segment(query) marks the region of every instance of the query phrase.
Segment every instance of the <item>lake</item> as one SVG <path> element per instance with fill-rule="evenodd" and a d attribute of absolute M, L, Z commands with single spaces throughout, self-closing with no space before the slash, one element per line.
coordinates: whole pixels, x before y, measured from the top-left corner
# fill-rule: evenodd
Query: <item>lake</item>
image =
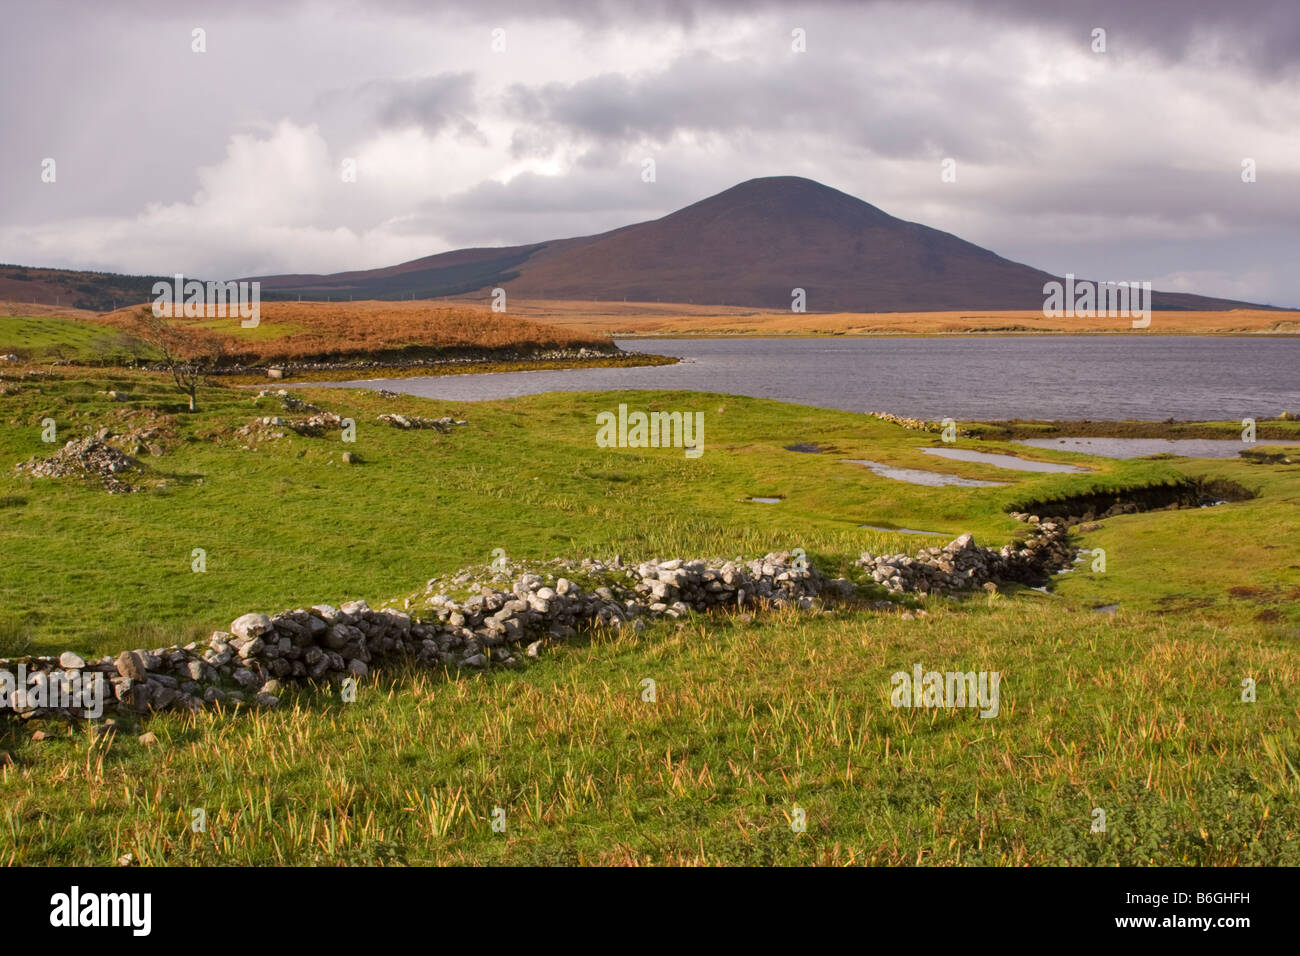
<path fill-rule="evenodd" d="M 1123 458 L 1136 458 L 1162 454 L 1202 458 L 1233 458 L 1252 446 L 1240 440 L 1196 439 L 1176 439 L 1106 438 L 1092 437 L 1088 438 L 1044 438 L 1019 440 L 1015 443 L 1033 447 L 1080 452 L 1104 457 Z M 1271 443 L 1266 441 L 1258 444 L 1266 445 Z"/>
<path fill-rule="evenodd" d="M 677 356 L 683 361 L 671 366 L 555 370 L 368 380 L 346 383 L 456 401 L 495 399 L 552 391 L 675 389 L 738 394 L 858 412 L 884 411 L 923 419 L 988 420 L 1019 418 L 1049 419 L 1230 420 L 1272 417 L 1285 410 L 1300 411 L 1300 337 L 1153 337 L 1138 334 L 1114 336 L 890 337 L 654 339 L 618 340 L 623 349 Z"/>

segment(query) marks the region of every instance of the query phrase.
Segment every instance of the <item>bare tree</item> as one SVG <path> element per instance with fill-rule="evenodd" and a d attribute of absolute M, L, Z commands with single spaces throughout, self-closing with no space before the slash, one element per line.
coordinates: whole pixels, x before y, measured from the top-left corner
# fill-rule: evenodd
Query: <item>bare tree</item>
<path fill-rule="evenodd" d="M 138 337 L 160 354 L 163 366 L 168 369 L 178 390 L 188 398 L 189 411 L 197 411 L 197 390 L 218 363 L 223 353 L 222 342 L 195 329 L 181 331 L 154 314 L 151 308 L 145 307 L 139 313 L 135 324 Z"/>

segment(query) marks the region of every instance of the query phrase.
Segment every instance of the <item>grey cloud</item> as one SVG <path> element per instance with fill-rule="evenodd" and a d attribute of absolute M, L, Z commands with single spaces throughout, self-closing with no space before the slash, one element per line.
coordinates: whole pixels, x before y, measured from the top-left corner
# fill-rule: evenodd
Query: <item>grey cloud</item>
<path fill-rule="evenodd" d="M 871 153 L 892 158 L 928 158 L 956 152 L 971 160 L 990 160 L 1020 153 L 1034 134 L 1034 120 L 1013 89 L 992 76 L 955 73 L 919 87 L 890 66 L 863 64 L 861 70 L 849 70 L 836 58 L 792 57 L 727 61 L 704 51 L 683 56 L 657 73 L 633 77 L 613 72 L 569 84 L 551 83 L 538 87 L 513 86 L 505 96 L 505 109 L 525 126 L 514 135 L 517 155 L 541 153 L 538 144 L 553 143 L 566 134 L 612 143 L 664 142 L 681 132 L 717 137 L 742 131 L 778 132 L 791 136 L 844 139 Z"/>
<path fill-rule="evenodd" d="M 1227 160 L 1218 168 L 1175 168 L 1146 164 L 1023 170 L 1016 175 L 1013 189 L 1002 176 L 986 185 L 962 188 L 961 199 L 968 206 L 982 206 L 989 214 L 1007 217 L 1034 217 L 1044 220 L 1084 217 L 1115 223 L 1129 217 L 1142 217 L 1176 226 L 1189 226 L 1213 220 L 1225 231 L 1296 227 L 1300 220 L 1300 173 L 1267 169 L 1255 183 L 1242 183 L 1236 162 Z"/>
<path fill-rule="evenodd" d="M 953 10 L 1050 30 L 1065 40 L 1087 44 L 1093 27 L 1105 27 L 1114 51 L 1154 51 L 1171 60 L 1201 57 L 1263 74 L 1300 67 L 1300 5 L 1293 0 L 1012 0 L 981 0 L 974 2 L 927 0 L 903 4 L 895 0 L 822 0 L 808 4 L 782 0 L 476 0 L 475 9 L 481 15 L 525 19 L 562 18 L 599 30 L 633 30 L 651 23 L 667 23 L 690 29 L 708 15 L 745 16 L 774 13 L 795 17 L 807 12 L 822 11 L 843 16 L 846 29 L 868 9 L 888 11 L 905 7 L 931 11 L 937 25 Z M 417 16 L 426 6 L 418 0 L 384 0 L 388 7 Z M 1197 41 L 1208 35 L 1217 39 L 1212 49 L 1203 49 Z"/>
<path fill-rule="evenodd" d="M 640 179 L 640 167 L 608 154 L 580 160 L 577 173 L 561 177 L 523 173 L 504 183 L 489 180 L 440 202 L 424 206 L 417 217 L 458 245 L 521 244 L 593 234 L 658 217 L 702 197 L 693 178 L 665 175 L 662 182 L 646 183 Z"/>
<path fill-rule="evenodd" d="M 1107 29 L 1108 47 L 1114 50 L 1155 50 L 1171 60 L 1201 57 L 1264 73 L 1300 66 L 1300 6 L 1292 0 L 1235 0 L 1229 3 L 1209 0 L 989 0 L 980 6 L 994 15 L 1026 23 L 1038 23 L 1085 40 L 1095 26 Z M 1204 49 L 1199 42 L 1207 36 L 1216 39 L 1213 49 Z"/>
<path fill-rule="evenodd" d="M 475 100 L 475 77 L 469 72 L 440 74 L 416 80 L 390 81 L 373 81 L 363 86 L 363 92 L 379 96 L 381 100 L 377 115 L 380 123 L 388 127 L 416 125 L 432 135 L 452 126 L 462 134 L 483 138 L 471 117 L 477 108 Z"/>

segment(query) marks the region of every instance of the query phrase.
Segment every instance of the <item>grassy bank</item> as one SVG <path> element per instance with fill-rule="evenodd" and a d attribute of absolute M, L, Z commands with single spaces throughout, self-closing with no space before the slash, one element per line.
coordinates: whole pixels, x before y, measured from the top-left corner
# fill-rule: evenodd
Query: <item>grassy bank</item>
<path fill-rule="evenodd" d="M 1120 619 L 1055 609 L 1044 599 L 934 611 L 917 620 L 870 613 L 719 621 L 653 629 L 635 640 L 604 635 L 558 648 L 523 671 L 464 678 L 428 672 L 366 678 L 354 703 L 306 692 L 291 706 L 272 713 L 156 718 L 148 724 L 158 742 L 147 747 L 126 730 L 97 744 L 84 731 L 36 743 L 7 737 L 19 764 L 0 770 L 0 860 L 11 863 L 112 863 L 125 853 L 141 864 L 603 863 L 1125 865 L 1300 864 L 1300 778 L 1296 774 L 1299 658 L 1293 645 L 1251 631 L 1148 614 Z M 1004 680 L 999 716 L 983 720 L 970 710 L 904 710 L 890 706 L 890 674 L 918 663 L 939 669 L 999 670 Z M 1256 703 L 1239 701 L 1243 676 L 1259 682 Z M 1106 811 L 1106 833 L 1091 832 L 1096 808 Z M 641 699 L 644 679 L 656 681 L 656 702 Z M 196 808 L 206 812 L 206 832 L 191 830 Z M 792 831 L 798 808 L 806 815 L 806 833 Z M 491 828 L 498 807 L 505 813 L 505 833 Z"/>
<path fill-rule="evenodd" d="M 223 375 L 219 378 L 223 384 L 240 385 L 253 385 L 278 388 L 318 382 L 362 381 L 380 379 L 563 369 L 637 367 L 673 364 L 680 360 L 674 357 L 639 353 L 622 353 L 595 357 L 582 357 L 509 361 L 475 360 L 452 364 L 428 365 L 389 365 L 371 368 L 292 369 L 282 380 L 270 380 L 265 373 L 252 372 Z"/>
<path fill-rule="evenodd" d="M 160 375 L 79 371 L 67 377 L 5 380 L 0 398 L 0 596 L 4 644 L 97 653 L 201 638 L 244 612 L 406 594 L 434 575 L 489 561 L 496 547 L 517 558 L 758 554 L 799 547 L 830 573 L 846 570 L 860 551 L 913 551 L 967 531 L 994 545 L 1024 532 L 1005 510 L 1019 501 L 1204 478 L 1236 482 L 1257 496 L 1226 505 L 1113 516 L 1077 529 L 1080 547 L 1105 549 L 1104 573 L 1083 562 L 1043 593 L 1015 588 L 954 602 L 930 599 L 925 618 L 845 608 L 832 614 L 697 618 L 626 637 L 600 633 L 551 649 L 524 669 L 472 677 L 435 672 L 371 674 L 352 705 L 327 688 L 295 690 L 275 713 L 163 716 L 95 742 L 85 727 L 33 742 L 29 726 L 0 717 L 0 746 L 15 762 L 0 768 L 0 861 L 172 863 L 576 862 L 599 863 L 1298 863 L 1297 635 L 1300 631 L 1300 468 L 1278 463 L 1172 460 L 1120 461 L 964 438 L 961 445 L 1087 465 L 1088 474 L 1037 474 L 935 458 L 920 451 L 939 439 L 862 415 L 701 393 L 564 394 L 465 404 L 307 387 L 295 393 L 357 422 L 355 444 L 339 435 L 252 440 L 238 430 L 262 416 L 294 417 L 273 399 L 224 385 L 202 389 L 193 415 Z M 117 432 L 155 427 L 136 494 L 111 495 L 91 484 L 23 478 L 11 466 L 106 425 Z M 900 710 L 889 706 L 890 675 L 918 663 L 937 670 L 998 670 L 1005 676 L 999 716 L 983 720 L 970 710 Z M 597 448 L 595 415 L 618 406 L 705 413 L 704 450 Z M 992 488 L 924 487 L 881 478 L 840 458 L 861 458 L 1007 483 Z M 469 421 L 451 432 L 397 430 L 375 420 L 385 411 Z M 937 537 L 863 530 L 863 523 L 943 532 Z M 1107 833 L 1091 833 L 1092 809 L 1107 810 Z M 1241 703 L 1242 678 L 1257 681 L 1257 702 Z M 58 442 L 41 442 L 43 419 L 56 420 Z M 193 809 L 207 811 L 207 832 L 190 831 Z M 807 833 L 791 831 L 795 806 L 807 812 Z M 193 548 L 205 549 L 207 572 L 191 571 Z M 642 679 L 656 680 L 657 702 L 642 701 Z M 506 810 L 506 833 L 491 829 L 494 807 Z"/>
<path fill-rule="evenodd" d="M 424 302 L 359 302 L 342 303 L 262 302 L 256 324 L 246 328 L 232 303 L 228 316 L 175 317 L 167 320 L 182 342 L 199 353 L 220 355 L 218 365 L 262 367 L 290 362 L 388 361 L 395 365 L 412 358 L 471 357 L 487 361 L 512 359 L 517 353 L 530 354 L 557 350 L 610 349 L 608 336 L 555 326 L 482 308 L 452 307 Z M 141 317 L 150 307 L 138 305 L 101 315 L 54 316 L 44 315 L 0 316 L 0 351 L 34 361 L 64 360 L 97 365 L 121 365 L 157 361 L 161 354 Z"/>
<path fill-rule="evenodd" d="M 612 395 L 552 395 L 497 402 L 454 404 L 359 391 L 301 390 L 304 397 L 357 422 L 357 442 L 344 444 L 339 433 L 253 442 L 236 431 L 259 417 L 286 414 L 277 401 L 238 388 L 212 387 L 201 392 L 199 414 L 186 414 L 161 376 L 104 374 L 9 385 L 0 453 L 8 464 L 0 481 L 5 550 L 24 557 L 0 568 L 0 602 L 44 646 L 102 652 L 140 643 L 140 631 L 197 635 L 246 611 L 408 593 L 430 576 L 488 560 L 494 547 L 518 557 L 702 554 L 732 556 L 800 546 L 834 570 L 862 552 L 909 549 L 945 540 L 863 530 L 863 524 L 937 531 L 952 537 L 969 530 L 981 541 L 1001 544 L 1021 528 L 1004 510 L 1022 498 L 1174 480 L 1184 472 L 1168 461 L 1111 462 L 1047 450 L 1042 459 L 1091 462 L 1097 471 L 1080 475 L 1042 475 L 936 459 L 919 451 L 937 439 L 862 416 L 725 396 L 642 391 L 621 396 L 631 407 L 704 411 L 706 454 L 692 461 L 679 449 L 606 449 L 595 446 L 595 414 L 617 406 Z M 29 479 L 10 471 L 13 463 L 54 450 L 40 440 L 47 417 L 57 422 L 59 442 L 108 426 L 121 433 L 141 422 L 161 427 L 160 456 L 142 455 L 141 492 L 111 497 L 96 487 Z M 864 458 L 1008 483 L 999 488 L 929 488 L 883 479 L 840 458 Z M 469 426 L 449 434 L 398 431 L 375 420 L 392 411 L 470 420 Z M 1225 507 L 1229 536 L 1252 533 L 1277 504 L 1269 499 Z M 1238 465 L 1242 477 L 1275 472 L 1288 482 L 1286 467 Z M 794 442 L 816 442 L 822 455 L 785 451 Z M 190 571 L 195 548 L 206 551 L 206 574 Z M 753 495 L 782 498 L 775 506 L 750 502 Z M 344 465 L 344 450 L 359 456 L 360 464 Z"/>

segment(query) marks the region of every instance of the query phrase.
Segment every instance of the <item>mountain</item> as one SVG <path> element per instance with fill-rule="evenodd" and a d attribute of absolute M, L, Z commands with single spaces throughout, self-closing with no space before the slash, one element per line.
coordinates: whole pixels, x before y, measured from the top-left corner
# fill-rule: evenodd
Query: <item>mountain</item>
<path fill-rule="evenodd" d="M 0 264 L 0 301 L 37 304 L 98 312 L 105 312 L 130 304 L 153 300 L 153 284 L 158 281 L 172 282 L 171 277 L 127 275 Z"/>
<path fill-rule="evenodd" d="M 508 247 L 464 249 L 425 257 L 385 268 L 324 275 L 299 274 L 260 276 L 263 299 L 424 299 L 477 293 L 502 285 L 514 297 L 559 300 L 614 300 L 750 307 L 765 310 L 789 310 L 793 288 L 804 288 L 809 312 L 908 312 L 1043 309 L 1043 284 L 1058 277 L 1002 257 L 948 233 L 899 219 L 839 190 L 800 177 L 770 177 L 747 181 L 661 218 L 596 235 Z M 0 264 L 0 300 L 104 311 L 153 299 L 152 284 L 172 277 L 132 276 Z M 1155 309 L 1214 311 L 1268 306 L 1180 293 L 1154 293 Z M 1104 276 L 1098 278 L 1140 280 L 1142 276 Z"/>
<path fill-rule="evenodd" d="M 264 297 L 389 299 L 450 296 L 503 286 L 510 294 L 525 298 L 651 301 L 789 309 L 794 288 L 804 288 L 809 312 L 865 312 L 1042 309 L 1044 283 L 1059 277 L 1007 259 L 946 232 L 894 217 L 857 198 L 805 178 L 770 177 L 747 181 L 661 218 L 590 236 L 511 247 L 466 249 L 430 256 L 383 269 L 324 275 L 259 276 Z M 1261 307 L 1254 304 L 1187 294 L 1155 292 L 1153 308 L 1211 310 Z M 1141 276 L 1104 276 L 1102 280 L 1141 280 Z"/>

